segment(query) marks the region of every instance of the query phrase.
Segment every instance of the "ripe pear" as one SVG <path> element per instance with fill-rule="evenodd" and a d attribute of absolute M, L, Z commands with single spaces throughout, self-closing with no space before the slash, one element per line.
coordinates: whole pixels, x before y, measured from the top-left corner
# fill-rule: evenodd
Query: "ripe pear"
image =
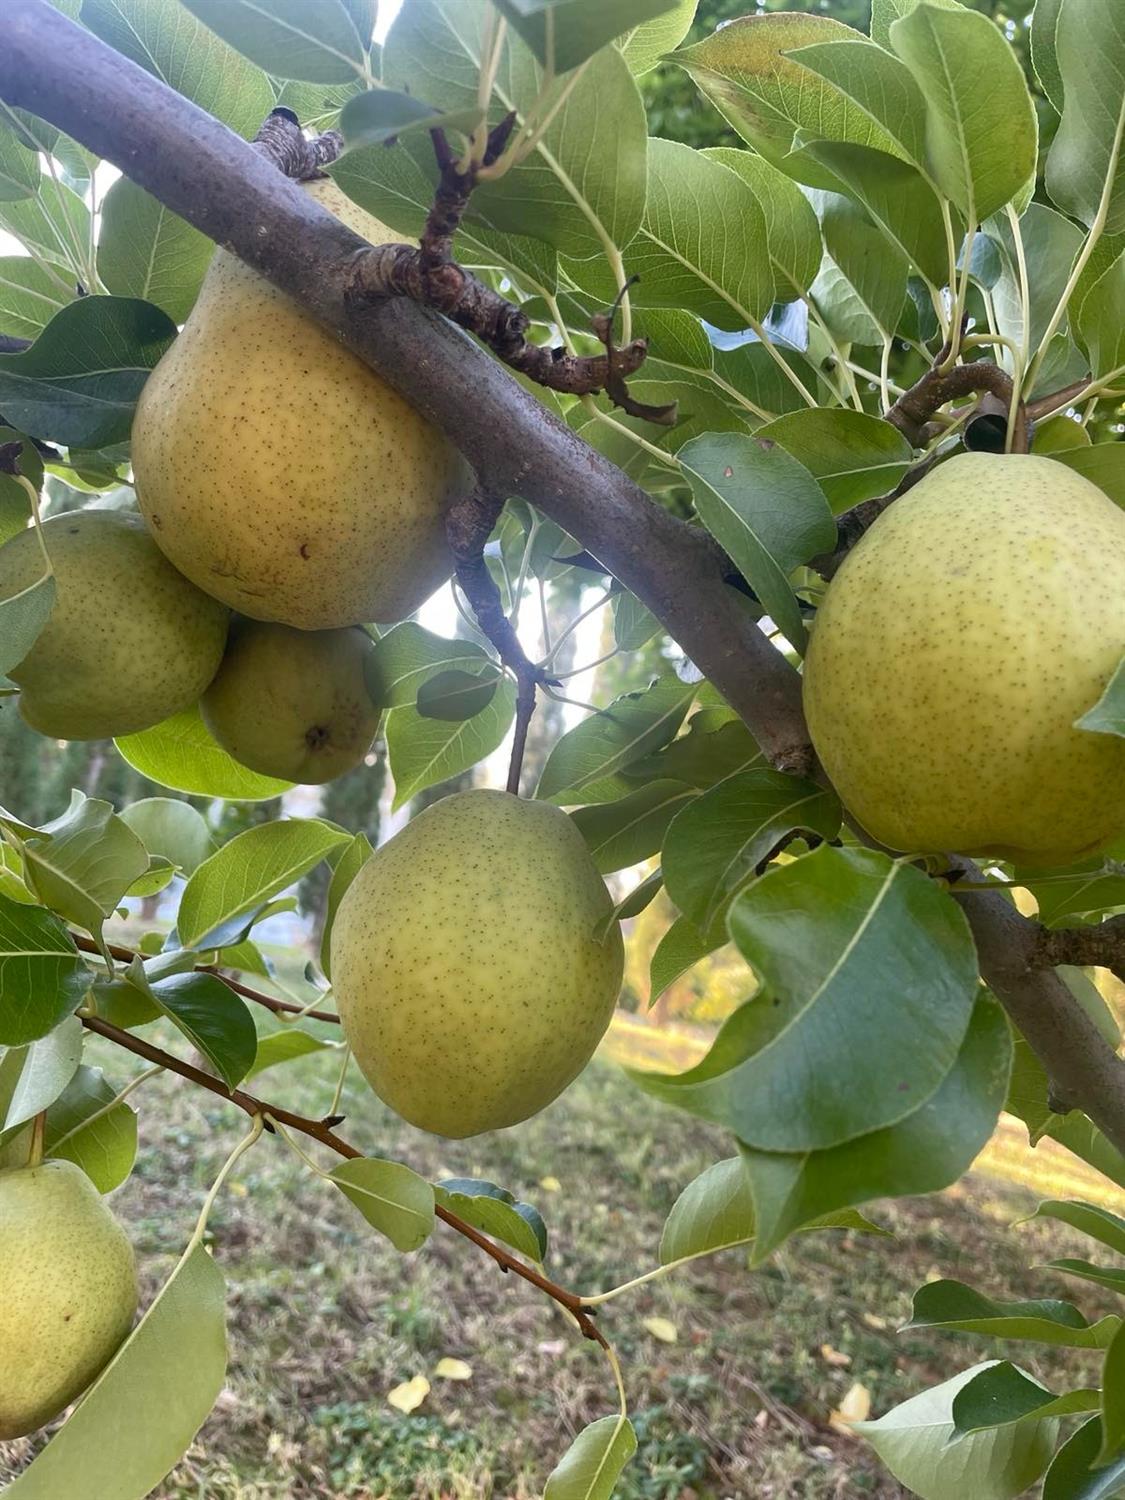
<path fill-rule="evenodd" d="M 285 295 L 231 254 L 217 250 L 186 326 L 144 385 L 133 427 L 132 458 L 140 506 L 158 542 L 172 562 L 199 586 L 247 616 L 311 629 L 400 620 L 417 608 L 452 571 L 444 533 L 444 513 L 463 472 L 454 451 L 441 435 L 364 363 Z M 402 239 L 350 201 L 332 181 L 304 184 L 311 196 L 374 245 Z"/>
<path fill-rule="evenodd" d="M 480 788 L 452 795 L 426 809 L 369 859 L 348 889 L 337 913 L 331 941 L 333 977 L 344 1034 L 362 1071 L 377 1095 L 408 1122 L 439 1135 L 461 1138 L 521 1122 L 550 1103 L 584 1067 L 609 1024 L 623 974 L 623 951 L 619 927 L 611 922 L 604 938 L 596 930 L 612 912 L 612 900 L 574 823 L 558 807 Z"/>
<path fill-rule="evenodd" d="M 125 512 L 90 509 L 53 516 L 43 523 L 43 536 L 56 577 L 56 601 L 47 622 L 28 654 L 9 675 L 20 686 L 20 712 L 29 725 L 43 734 L 64 739 L 86 740 L 124 735 L 146 729 L 195 703 L 219 666 L 228 627 L 229 611 L 178 573 L 153 542 L 141 518 Z M 29 527 L 0 547 L 0 599 L 33 584 L 45 570 L 35 531 Z"/>
<path fill-rule="evenodd" d="M 363 665 L 373 650 L 373 639 L 359 627 L 309 632 L 274 623 L 245 620 L 234 623 L 221 667 L 199 704 L 204 721 L 219 744 L 242 764 L 259 773 L 302 783 L 320 784 L 336 778 L 361 763 L 378 729 L 380 714 L 367 689 Z"/>
<path fill-rule="evenodd" d="M 130 1331 L 138 1304 L 134 1251 L 124 1231 L 84 1172 L 68 1161 L 60 1160 L 0 1172 L 0 1441 L 24 1435 L 42 1427 L 79 1396 L 106 1365 Z"/>
<path fill-rule="evenodd" d="M 870 834 L 893 850 L 986 854 L 1034 865 L 1071 863 L 1091 854 L 1125 830 L 1125 739 L 1073 727 L 1103 693 L 1125 650 L 1125 514 L 1100 489 L 1059 462 L 1036 456 L 966 453 L 942 464 L 882 514 L 846 559 L 819 610 L 805 666 L 804 701 L 814 747 L 846 805 Z"/>

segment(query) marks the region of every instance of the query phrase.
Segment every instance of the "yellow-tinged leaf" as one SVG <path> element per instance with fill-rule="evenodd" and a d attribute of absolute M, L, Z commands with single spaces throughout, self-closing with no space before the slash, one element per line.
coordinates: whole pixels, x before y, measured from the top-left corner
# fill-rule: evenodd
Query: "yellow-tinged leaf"
<path fill-rule="evenodd" d="M 466 1381 L 472 1378 L 472 1367 L 464 1361 L 446 1356 L 440 1360 L 434 1370 L 435 1377 L 449 1380 Z"/>
<path fill-rule="evenodd" d="M 386 1399 L 391 1406 L 405 1414 L 415 1411 L 424 1401 L 430 1392 L 430 1384 L 424 1375 L 417 1375 L 410 1380 L 400 1384 L 389 1392 Z"/>
<path fill-rule="evenodd" d="M 887 1320 L 875 1314 L 864 1312 L 862 1315 L 862 1320 L 868 1327 L 878 1330 L 885 1330 L 888 1326 Z"/>
<path fill-rule="evenodd" d="M 851 1356 L 836 1349 L 827 1343 L 820 1346 L 821 1356 L 828 1365 L 840 1368 L 849 1366 L 851 1362 Z"/>
<path fill-rule="evenodd" d="M 678 1333 L 674 1324 L 667 1319 L 660 1317 L 651 1317 L 643 1319 L 643 1325 L 652 1336 L 662 1342 L 669 1343 L 677 1343 Z"/>
<path fill-rule="evenodd" d="M 539 1180 L 539 1185 L 544 1191 L 551 1192 L 557 1192 L 561 1190 L 562 1184 L 556 1177 L 549 1175 Z"/>
<path fill-rule="evenodd" d="M 832 1411 L 829 1418 L 829 1424 L 833 1429 L 846 1435 L 854 1435 L 851 1431 L 851 1424 L 869 1419 L 871 1405 L 870 1391 L 861 1383 L 855 1382 L 848 1390 L 837 1408 Z"/>

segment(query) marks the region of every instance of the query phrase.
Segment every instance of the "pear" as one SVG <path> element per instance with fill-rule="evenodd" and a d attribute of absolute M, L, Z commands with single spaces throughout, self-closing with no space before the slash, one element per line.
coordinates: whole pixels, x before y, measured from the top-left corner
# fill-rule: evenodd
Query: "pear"
<path fill-rule="evenodd" d="M 134 417 L 132 456 L 139 503 L 159 544 L 173 563 L 199 586 L 247 616 L 313 629 L 398 620 L 411 613 L 452 571 L 444 533 L 444 510 L 464 475 L 451 445 L 386 383 L 290 299 L 231 254 L 218 250 L 184 329 L 147 380 Z M 311 196 L 375 245 L 402 239 L 350 201 L 332 181 L 304 184 Z"/>
<path fill-rule="evenodd" d="M 219 744 L 239 762 L 255 772 L 296 782 L 318 784 L 334 779 L 361 763 L 377 731 L 380 714 L 367 689 L 363 665 L 374 649 L 371 637 L 358 627 L 308 632 L 280 624 L 245 620 L 234 624 L 220 670 L 200 701 L 202 718 Z"/>
<path fill-rule="evenodd" d="M 898 851 L 982 853 L 1034 865 L 1064 865 L 1088 856 L 1125 831 L 1125 739 L 1073 727 L 1101 697 L 1125 651 L 1125 513 L 1087 479 L 1056 461 L 1037 456 L 967 453 L 945 462 L 882 514 L 845 561 L 818 612 L 804 673 L 804 700 L 813 745 L 848 808 L 873 838 Z"/>
<path fill-rule="evenodd" d="M 57 598 L 45 627 L 28 653 L 9 675 L 21 687 L 19 710 L 29 725 L 43 734 L 63 739 L 87 740 L 125 735 L 145 729 L 194 704 L 220 665 L 228 625 L 229 611 L 178 573 L 153 542 L 140 516 L 120 511 L 89 509 L 56 515 L 43 523 L 43 536 L 56 576 Z M 0 547 L 0 598 L 10 597 L 43 575 L 44 563 L 34 531 L 29 527 Z"/>
<path fill-rule="evenodd" d="M 597 930 L 612 913 L 612 900 L 573 821 L 558 807 L 480 788 L 452 795 L 430 806 L 370 858 L 347 890 L 330 938 L 333 978 L 344 1034 L 362 1071 L 377 1095 L 408 1122 L 439 1135 L 459 1138 L 515 1124 L 548 1105 L 583 1069 L 609 1024 L 622 978 L 624 949 L 616 922 L 604 936 Z"/>
<path fill-rule="evenodd" d="M 59 1160 L 0 1172 L 0 1441 L 34 1432 L 74 1401 L 103 1369 L 130 1331 L 137 1307 L 137 1286 L 133 1249 L 125 1233 L 85 1173 L 69 1161 Z"/>

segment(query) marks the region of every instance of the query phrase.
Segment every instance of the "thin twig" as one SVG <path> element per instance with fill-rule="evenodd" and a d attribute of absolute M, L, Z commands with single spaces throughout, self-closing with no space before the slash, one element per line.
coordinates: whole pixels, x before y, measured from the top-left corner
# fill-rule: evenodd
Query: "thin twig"
<path fill-rule="evenodd" d="M 243 1090 L 228 1088 L 220 1079 L 131 1033 L 94 1016 L 82 1016 L 82 1023 L 87 1029 L 144 1059 L 183 1077 L 241 1109 L 251 1117 L 268 1121 L 272 1119 L 316 1141 L 348 1159 L 359 1159 L 365 1154 L 337 1134 L 330 1123 L 309 1118 L 263 1100 Z M 450 1227 L 485 1251 L 505 1272 L 512 1272 L 548 1295 L 574 1317 L 585 1336 L 599 1342 L 603 1341 L 580 1295 L 558 1285 L 533 1267 L 526 1264 L 501 1245 L 493 1241 L 441 1204 L 435 1206 L 435 1215 Z"/>

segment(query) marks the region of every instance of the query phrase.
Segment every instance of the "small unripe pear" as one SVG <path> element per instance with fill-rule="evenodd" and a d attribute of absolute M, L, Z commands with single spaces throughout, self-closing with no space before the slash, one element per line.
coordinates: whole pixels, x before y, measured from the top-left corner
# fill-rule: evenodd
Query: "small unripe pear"
<path fill-rule="evenodd" d="M 1088 480 L 1058 462 L 1039 456 L 968 453 L 944 463 L 885 511 L 846 559 L 819 609 L 805 666 L 804 699 L 813 744 L 844 802 L 869 834 L 896 851 L 985 853 L 1029 864 L 1063 864 L 1083 859 L 1125 831 L 1125 738 L 1073 727 L 1102 695 L 1125 651 L 1125 513 Z"/>
<path fill-rule="evenodd" d="M 72 1163 L 59 1160 L 0 1172 L 0 1441 L 36 1431 L 77 1398 L 104 1368 L 130 1331 L 138 1304 L 134 1251 L 125 1233 L 85 1173 Z"/>
<path fill-rule="evenodd" d="M 609 1024 L 622 978 L 623 952 L 619 926 L 600 933 L 614 903 L 573 821 L 557 807 L 492 790 L 472 790 L 447 797 L 428 808 L 368 860 L 348 889 L 337 914 L 331 941 L 333 980 L 344 1032 L 358 1065 L 379 1097 L 410 1123 L 442 1136 L 464 1137 L 518 1123 L 551 1103 L 585 1066 Z"/>
<path fill-rule="evenodd" d="M 202 717 L 219 744 L 240 763 L 261 774 L 308 784 L 319 784 L 334 779 L 361 763 L 377 731 L 380 713 L 368 692 L 363 665 L 373 650 L 373 639 L 359 627 L 307 632 L 279 624 L 245 620 L 234 624 L 220 670 L 200 701 Z"/>
<path fill-rule="evenodd" d="M 465 476 L 455 452 L 438 431 L 338 339 L 250 267 L 220 248 L 216 253 L 188 322 L 143 387 L 133 425 L 132 454 L 139 504 L 160 546 L 176 566 L 201 587 L 245 615 L 311 629 L 400 620 L 417 608 L 452 571 L 444 530 L 444 510 Z M 309 195 L 374 245 L 400 240 L 326 179 L 303 184 Z"/>
<path fill-rule="evenodd" d="M 56 577 L 57 597 L 48 621 L 27 655 L 9 675 L 20 687 L 20 712 L 30 726 L 46 736 L 78 740 L 108 738 L 144 730 L 194 704 L 217 670 L 227 633 L 229 611 L 178 573 L 151 539 L 140 516 L 120 511 L 88 509 L 53 516 L 43 523 L 43 535 Z M 44 572 L 43 557 L 34 531 L 28 527 L 0 547 L 0 597 L 8 597 L 33 584 Z"/>

